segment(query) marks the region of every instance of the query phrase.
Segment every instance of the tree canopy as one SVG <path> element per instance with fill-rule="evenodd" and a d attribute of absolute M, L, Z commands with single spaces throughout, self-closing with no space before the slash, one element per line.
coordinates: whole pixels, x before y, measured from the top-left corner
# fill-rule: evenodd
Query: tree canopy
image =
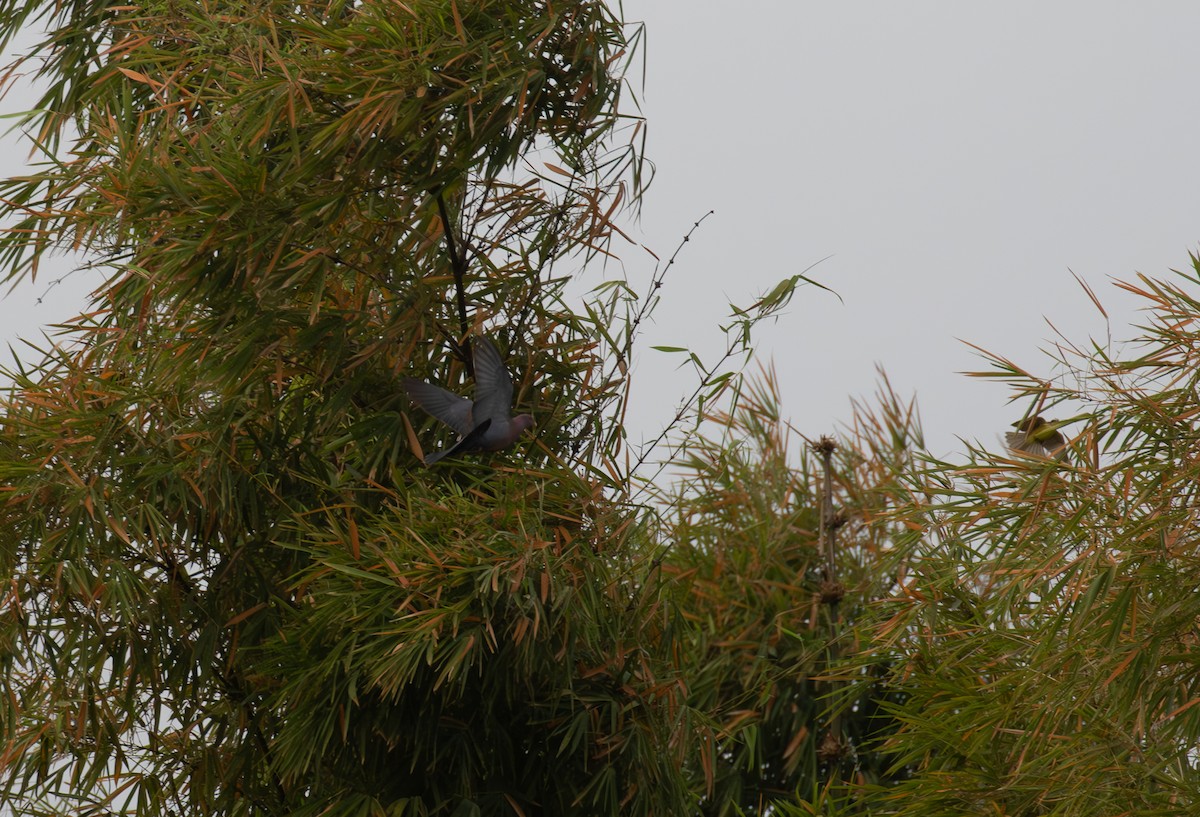
<path fill-rule="evenodd" d="M 698 385 L 658 442 L 631 447 L 623 427 L 633 356 L 675 255 L 657 266 L 646 289 L 593 272 L 622 252 L 621 219 L 635 211 L 650 174 L 630 70 L 642 33 L 600 0 L 441 0 L 0 2 L 0 38 L 37 23 L 47 33 L 21 65 L 41 75 L 46 95 L 24 121 L 44 160 L 32 173 L 0 184 L 9 227 L 0 237 L 0 266 L 9 282 L 33 276 L 51 249 L 75 247 L 107 274 L 90 307 L 41 357 L 15 366 L 0 417 L 0 557 L 11 578 L 0 601 L 0 800 L 11 813 L 302 815 L 1000 815 L 1191 814 L 1197 799 L 1194 551 L 1197 271 L 1138 285 L 1155 317 L 1135 356 L 1081 347 L 1045 379 L 993 355 L 993 368 L 1032 416 L 1061 406 L 1062 457 L 971 449 L 963 462 L 941 462 L 925 453 L 915 407 L 884 386 L 837 437 L 802 437 L 784 418 L 770 370 L 743 376 L 756 322 L 781 310 L 808 279 L 798 274 L 729 316 L 726 352 L 714 362 L 670 346 L 697 370 Z M 453 457 L 427 469 L 417 455 L 442 433 L 403 393 L 406 376 L 469 392 L 477 337 L 491 338 L 513 376 L 514 409 L 534 415 L 537 429 L 504 452 Z"/>
<path fill-rule="evenodd" d="M 641 187 L 642 162 L 635 146 L 611 139 L 629 120 L 620 110 L 628 32 L 603 3 L 494 2 L 6 4 L 8 34 L 23 15 L 51 17 L 40 70 L 49 88 L 31 120 L 51 160 L 36 175 L 8 182 L 3 195 L 22 216 L 2 241 L 8 277 L 31 274 L 48 248 L 69 241 L 113 271 L 70 337 L 17 379 L 4 417 L 5 563 L 16 580 L 6 606 L 8 800 L 26 806 L 71 800 L 154 813 L 553 813 L 669 810 L 686 792 L 675 679 L 646 654 L 663 625 L 644 608 L 630 607 L 619 576 L 636 554 L 642 525 L 614 504 L 604 439 L 621 378 L 601 368 L 594 341 L 602 322 L 567 307 L 565 263 L 606 251 L 612 211 Z M 398 386 L 403 373 L 453 385 L 470 367 L 469 334 L 493 336 L 516 373 L 516 400 L 539 416 L 539 438 L 521 449 L 520 462 L 425 471 L 410 451 L 418 420 Z"/>

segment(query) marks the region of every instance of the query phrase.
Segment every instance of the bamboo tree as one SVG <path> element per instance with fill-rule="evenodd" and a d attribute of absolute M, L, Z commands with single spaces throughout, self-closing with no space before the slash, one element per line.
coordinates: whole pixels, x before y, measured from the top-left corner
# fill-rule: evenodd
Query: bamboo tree
<path fill-rule="evenodd" d="M 909 697 L 891 709 L 903 727 L 888 743 L 896 761 L 914 767 L 911 778 L 880 797 L 877 813 L 931 817 L 968 814 L 1056 815 L 1137 814 L 1195 814 L 1200 798 L 1194 751 L 1200 736 L 1195 650 L 1200 609 L 1195 552 L 1197 469 L 1195 419 L 1200 391 L 1196 328 L 1200 317 L 1200 259 L 1193 257 L 1193 270 L 1121 286 L 1143 297 L 1150 318 L 1138 339 L 1116 356 L 1100 345 L 1063 346 L 1055 363 L 1061 375 L 1050 382 L 995 354 L 983 376 L 1005 380 L 1036 414 L 1055 410 L 1077 417 L 1061 429 L 1068 446 L 1045 457 L 972 448 L 965 463 L 930 462 L 893 495 L 896 517 L 909 533 L 897 544 L 908 554 L 896 594 L 878 625 L 879 648 L 898 658 L 893 673 Z"/>
<path fill-rule="evenodd" d="M 827 438 L 811 452 L 781 417 L 773 372 L 757 380 L 733 379 L 729 410 L 710 407 L 700 436 L 689 442 L 680 481 L 667 502 L 674 515 L 667 536 L 671 545 L 662 562 L 662 583 L 681 619 L 682 652 L 693 710 L 704 715 L 704 756 L 697 762 L 706 790 L 702 814 L 770 814 L 824 796 L 853 814 L 873 786 L 905 776 L 879 748 L 895 727 L 882 705 L 897 694 L 884 683 L 887 667 L 871 650 L 869 606 L 891 594 L 889 543 L 896 532 L 880 522 L 881 502 L 898 474 L 907 473 L 921 438 L 915 415 L 893 400 L 882 423 L 856 430 L 835 447 Z M 831 547 L 820 529 L 829 505 L 839 505 L 839 547 Z M 830 627 L 829 602 L 835 595 L 839 603 L 838 627 Z"/>
<path fill-rule="evenodd" d="M 563 290 L 576 265 L 609 247 L 614 212 L 637 199 L 644 181 L 637 121 L 622 114 L 623 66 L 637 40 L 603 2 L 256 2 L 112 4 L 81 1 L 62 4 L 0 3 L 4 37 L 34 18 L 50 22 L 47 38 L 30 57 L 49 89 L 28 122 L 48 158 L 40 172 L 5 184 L 3 198 L 22 218 L 0 241 L 0 257 L 10 281 L 31 274 L 54 245 L 75 245 L 112 270 L 92 309 L 43 360 L 13 373 L 0 435 L 1 557 L 13 578 L 3 602 L 3 803 L 16 813 L 104 810 L 143 814 L 658 814 L 683 812 L 695 797 L 684 772 L 690 722 L 666 648 L 658 604 L 629 605 L 627 574 L 645 558 L 648 529 L 613 478 L 623 377 L 600 378 L 605 339 L 628 299 L 593 299 L 587 311 L 569 308 Z M 426 435 L 397 385 L 404 374 L 454 386 L 468 378 L 470 331 L 493 335 L 514 369 L 516 402 L 538 416 L 538 436 L 514 453 L 425 471 L 411 452 L 413 435 Z"/>
<path fill-rule="evenodd" d="M 2 186 L 15 226 L 0 238 L 6 279 L 32 276 L 50 249 L 77 246 L 111 275 L 62 342 L 11 374 L 0 431 L 0 556 L 12 578 L 0 603 L 3 805 L 16 813 L 509 815 L 556 814 L 1192 814 L 1197 807 L 1194 511 L 1199 260 L 1176 280 L 1125 285 L 1145 297 L 1154 317 L 1135 353 L 1067 348 L 1053 384 L 994 355 L 992 372 L 1025 401 L 1015 420 L 1056 412 L 1067 446 L 1050 458 L 972 448 L 965 462 L 939 462 L 923 452 L 915 410 L 885 389 L 818 462 L 783 422 L 770 375 L 756 385 L 736 375 L 756 321 L 778 313 L 807 277 L 793 275 L 747 308 L 732 308 L 724 356 L 709 362 L 676 346 L 697 371 L 697 387 L 650 446 L 628 447 L 622 421 L 635 342 L 675 257 L 640 298 L 616 279 L 575 300 L 571 280 L 618 251 L 617 214 L 636 204 L 648 177 L 624 68 L 639 38 L 605 2 L 396 2 L 0 3 L 0 37 L 35 19 L 50 23 L 47 38 L 29 58 L 49 89 L 26 123 L 46 159 L 40 171 Z M 510 362 L 518 407 L 537 416 L 537 435 L 510 452 L 423 468 L 412 453 L 438 430 L 411 410 L 397 384 L 408 375 L 467 391 L 472 375 L 471 335 L 491 335 Z"/>

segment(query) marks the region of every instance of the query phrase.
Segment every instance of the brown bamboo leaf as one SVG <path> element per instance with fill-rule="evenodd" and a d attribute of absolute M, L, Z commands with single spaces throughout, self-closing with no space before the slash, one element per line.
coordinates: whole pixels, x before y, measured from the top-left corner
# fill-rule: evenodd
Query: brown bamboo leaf
<path fill-rule="evenodd" d="M 406 413 L 401 413 L 401 417 L 404 423 L 408 440 L 410 445 L 410 449 L 418 459 L 424 462 L 425 458 L 423 450 L 412 425 Z"/>
<path fill-rule="evenodd" d="M 268 606 L 266 602 L 262 602 L 239 613 L 231 618 L 225 623 L 224 628 L 228 629 L 235 626 Z"/>

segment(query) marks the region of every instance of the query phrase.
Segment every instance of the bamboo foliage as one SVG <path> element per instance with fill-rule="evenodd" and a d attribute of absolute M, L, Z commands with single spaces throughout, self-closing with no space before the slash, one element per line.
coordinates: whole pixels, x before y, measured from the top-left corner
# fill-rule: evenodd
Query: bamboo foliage
<path fill-rule="evenodd" d="M 625 68 L 640 34 L 595 0 L 283 2 L 0 3 L 0 37 L 35 19 L 50 27 L 30 59 L 48 91 L 25 123 L 47 161 L 33 174 L 0 184 L 11 227 L 0 238 L 6 280 L 32 277 L 50 249 L 76 246 L 110 274 L 89 308 L 55 344 L 11 372 L 0 425 L 0 558 L 10 577 L 0 598 L 0 800 L 11 813 L 304 815 L 765 814 L 1023 815 L 1192 814 L 1196 808 L 1195 464 L 1200 260 L 1173 280 L 1125 284 L 1146 299 L 1152 320 L 1129 352 L 1063 344 L 1053 382 L 993 354 L 991 372 L 1024 402 L 1020 419 L 1058 410 L 1067 446 L 1058 458 L 972 448 L 964 462 L 940 462 L 924 452 L 915 407 L 884 387 L 840 435 L 813 448 L 783 420 L 772 372 L 746 379 L 730 361 L 753 351 L 752 327 L 784 308 L 806 276 L 791 276 L 747 308 L 732 307 L 724 358 L 707 362 L 681 347 L 699 382 L 660 436 L 640 451 L 627 446 L 623 418 L 638 335 L 677 256 L 655 271 L 647 294 L 618 279 L 579 288 L 589 262 L 616 257 L 623 237 L 616 221 L 649 181 Z M 515 405 L 537 417 L 537 433 L 508 451 L 423 468 L 413 453 L 441 433 L 405 401 L 398 380 L 409 375 L 468 391 L 476 333 L 494 337 L 513 373 Z"/>
<path fill-rule="evenodd" d="M 891 547 L 896 531 L 879 522 L 882 499 L 912 463 L 912 452 L 921 442 L 916 415 L 885 391 L 884 417 L 851 430 L 834 449 L 834 486 L 829 501 L 837 507 L 836 582 L 841 592 L 832 594 L 820 529 L 824 476 L 821 456 L 814 456 L 782 418 L 772 369 L 753 381 L 735 380 L 734 397 L 727 410 L 710 409 L 703 427 L 707 433 L 692 441 L 678 463 L 683 475 L 668 503 L 674 514 L 662 563 L 662 583 L 681 619 L 684 670 L 693 709 L 704 714 L 705 758 L 697 762 L 706 779 L 702 814 L 771 814 L 816 791 L 828 791 L 835 802 L 859 806 L 870 787 L 904 776 L 880 750 L 880 737 L 892 735 L 894 723 L 881 706 L 898 695 L 885 684 L 886 665 L 873 656 L 868 607 L 891 592 L 886 568 L 894 562 Z"/>
<path fill-rule="evenodd" d="M 52 161 L 34 175 L 5 183 L 2 195 L 19 222 L 0 241 L 7 278 L 31 275 L 53 245 L 77 245 L 113 271 L 92 308 L 41 361 L 11 374 L 0 443 L 2 557 L 12 579 L 4 599 L 3 803 L 17 813 L 103 810 L 143 814 L 392 814 L 669 813 L 692 800 L 682 761 L 688 726 L 653 604 L 630 605 L 624 576 L 645 550 L 646 526 L 614 482 L 610 407 L 623 396 L 623 376 L 602 378 L 595 323 L 611 323 L 628 302 L 593 298 L 591 312 L 568 309 L 560 264 L 609 250 L 613 217 L 644 181 L 633 120 L 620 112 L 628 31 L 603 3 L 282 3 L 0 4 L 7 37 L 23 19 L 49 15 L 52 28 L 38 55 L 49 91 L 29 122 Z M 412 455 L 412 436 L 429 434 L 397 388 L 401 374 L 457 385 L 470 374 L 469 332 L 496 336 L 514 371 L 516 401 L 539 416 L 539 436 L 507 457 L 425 471 Z"/>
<path fill-rule="evenodd" d="M 882 797 L 880 813 L 911 815 L 1011 814 L 1015 815 L 1192 814 L 1199 789 L 1194 756 L 1200 733 L 1195 647 L 1198 607 L 1195 536 L 1197 372 L 1196 335 L 1200 266 L 1171 280 L 1122 285 L 1144 298 L 1151 318 L 1139 339 L 1118 356 L 1099 346 L 1061 346 L 1060 378 L 1047 383 L 996 355 L 986 376 L 1004 378 L 1043 412 L 1056 405 L 1081 413 L 1065 430 L 1069 446 L 1061 460 L 973 450 L 965 463 L 929 462 L 894 496 L 895 516 L 909 532 L 898 593 L 881 609 L 880 648 L 902 657 L 894 673 L 910 697 L 892 710 L 903 727 L 888 743 L 898 762 L 914 767 L 912 777 Z"/>

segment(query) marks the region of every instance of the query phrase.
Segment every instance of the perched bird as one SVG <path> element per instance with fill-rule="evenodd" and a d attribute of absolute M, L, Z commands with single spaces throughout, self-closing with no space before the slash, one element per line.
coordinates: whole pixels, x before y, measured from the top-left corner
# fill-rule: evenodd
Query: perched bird
<path fill-rule="evenodd" d="M 1046 420 L 1040 416 L 1032 416 L 1012 424 L 1018 431 L 1005 433 L 1006 444 L 1012 451 L 1043 457 L 1051 457 L 1062 460 L 1066 452 L 1066 440 L 1058 429 L 1065 423 L 1054 420 Z"/>
<path fill-rule="evenodd" d="M 450 454 L 474 451 L 497 451 L 509 447 L 528 428 L 535 423 L 529 413 L 511 417 L 512 381 L 497 350 L 488 339 L 480 337 L 474 341 L 475 397 L 473 401 L 442 388 L 413 378 L 405 378 L 402 382 L 406 393 L 428 413 L 461 434 L 459 440 L 448 448 L 425 457 L 425 465 L 431 465 Z"/>

